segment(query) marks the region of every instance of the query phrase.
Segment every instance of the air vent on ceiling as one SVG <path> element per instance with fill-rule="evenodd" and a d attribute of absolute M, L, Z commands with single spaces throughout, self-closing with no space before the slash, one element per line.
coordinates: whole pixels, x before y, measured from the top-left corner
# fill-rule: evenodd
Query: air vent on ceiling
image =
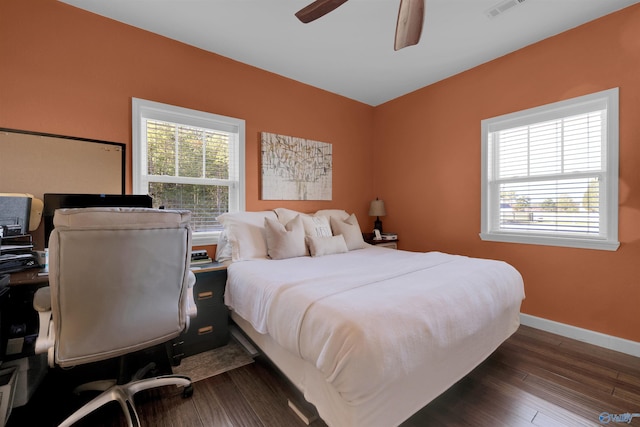
<path fill-rule="evenodd" d="M 486 15 L 490 18 L 494 18 L 499 15 L 514 7 L 524 3 L 525 0 L 505 0 L 486 11 Z"/>

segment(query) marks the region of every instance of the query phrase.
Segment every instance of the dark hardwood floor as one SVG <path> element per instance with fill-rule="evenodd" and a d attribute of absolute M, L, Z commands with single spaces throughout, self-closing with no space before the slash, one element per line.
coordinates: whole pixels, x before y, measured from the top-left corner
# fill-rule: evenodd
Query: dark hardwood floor
<path fill-rule="evenodd" d="M 616 421 L 612 415 L 640 414 L 640 359 L 523 326 L 480 366 L 404 423 L 403 427 L 426 426 L 557 426 L 640 425 L 640 417 L 633 417 L 630 423 Z M 256 363 L 195 383 L 194 396 L 184 399 L 179 388 L 171 387 L 138 393 L 136 404 L 144 426 L 204 427 L 223 426 L 248 426 L 301 427 L 305 425 L 288 406 L 287 399 L 300 400 L 299 395 L 272 368 L 267 361 L 258 358 Z M 13 410 L 7 426 L 54 426 L 81 404 L 84 398 L 72 396 L 71 390 L 79 379 L 68 371 L 53 370 L 49 373 L 28 404 Z M 97 411 L 77 424 L 81 426 L 125 426 L 119 406 L 114 403 Z M 310 424 L 314 427 L 326 426 L 320 419 Z M 611 415 L 600 423 L 599 416 L 605 412 Z"/>

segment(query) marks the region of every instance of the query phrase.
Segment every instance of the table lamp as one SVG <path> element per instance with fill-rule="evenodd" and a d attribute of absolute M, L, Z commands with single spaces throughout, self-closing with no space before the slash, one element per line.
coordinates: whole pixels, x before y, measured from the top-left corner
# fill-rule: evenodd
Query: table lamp
<path fill-rule="evenodd" d="M 369 212 L 369 216 L 375 216 L 376 218 L 374 225 L 374 229 L 379 230 L 381 234 L 383 232 L 382 227 L 382 223 L 379 217 L 381 216 L 385 216 L 386 214 L 385 208 L 383 200 L 376 199 L 376 200 L 371 201 Z"/>

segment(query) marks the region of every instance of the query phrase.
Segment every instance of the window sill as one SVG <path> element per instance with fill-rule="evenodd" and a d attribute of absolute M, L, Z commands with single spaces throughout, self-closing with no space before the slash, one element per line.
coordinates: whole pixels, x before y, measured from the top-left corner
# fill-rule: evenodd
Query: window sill
<path fill-rule="evenodd" d="M 192 235 L 192 246 L 200 246 L 217 245 L 220 237 L 221 231 L 217 231 L 213 232 L 203 232 L 199 233 L 195 232 Z"/>
<path fill-rule="evenodd" d="M 619 241 L 598 240 L 590 239 L 568 238 L 538 236 L 511 234 L 485 233 L 480 233 L 480 237 L 483 241 L 487 241 L 528 244 L 565 247 L 612 251 L 616 251 L 620 245 Z"/>

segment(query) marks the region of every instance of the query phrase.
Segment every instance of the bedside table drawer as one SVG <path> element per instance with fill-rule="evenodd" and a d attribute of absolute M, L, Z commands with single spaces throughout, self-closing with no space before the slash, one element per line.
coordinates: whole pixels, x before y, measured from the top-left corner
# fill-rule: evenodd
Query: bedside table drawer
<path fill-rule="evenodd" d="M 213 289 L 203 289 L 203 287 L 196 284 L 194 288 L 194 300 L 198 308 L 208 309 L 212 307 L 224 307 L 224 287 L 216 287 Z"/>
<path fill-rule="evenodd" d="M 196 273 L 196 282 L 194 286 L 194 299 L 199 309 L 202 306 L 224 305 L 224 294 L 226 283 L 226 270 L 218 270 L 220 271 L 215 271 Z"/>
<path fill-rule="evenodd" d="M 185 357 L 228 344 L 229 337 L 229 311 L 224 302 L 224 294 L 227 276 L 226 267 L 217 270 L 205 271 L 194 270 L 196 281 L 193 290 L 197 311 L 196 317 L 192 319 L 188 330 L 179 337 L 181 352 Z"/>
<path fill-rule="evenodd" d="M 225 306 L 224 309 L 218 310 L 199 312 L 197 316 L 192 320 L 187 332 L 181 335 L 180 338 L 183 342 L 182 349 L 184 356 L 189 356 L 204 351 L 219 347 L 227 344 L 229 339 L 228 316 L 228 310 Z"/>
<path fill-rule="evenodd" d="M 229 309 L 223 305 L 218 309 L 212 310 L 204 307 L 201 311 L 198 306 L 198 312 L 196 317 L 192 318 L 189 328 L 186 334 L 191 334 L 196 329 L 210 325 L 215 325 L 217 330 L 224 326 L 228 326 Z"/>

